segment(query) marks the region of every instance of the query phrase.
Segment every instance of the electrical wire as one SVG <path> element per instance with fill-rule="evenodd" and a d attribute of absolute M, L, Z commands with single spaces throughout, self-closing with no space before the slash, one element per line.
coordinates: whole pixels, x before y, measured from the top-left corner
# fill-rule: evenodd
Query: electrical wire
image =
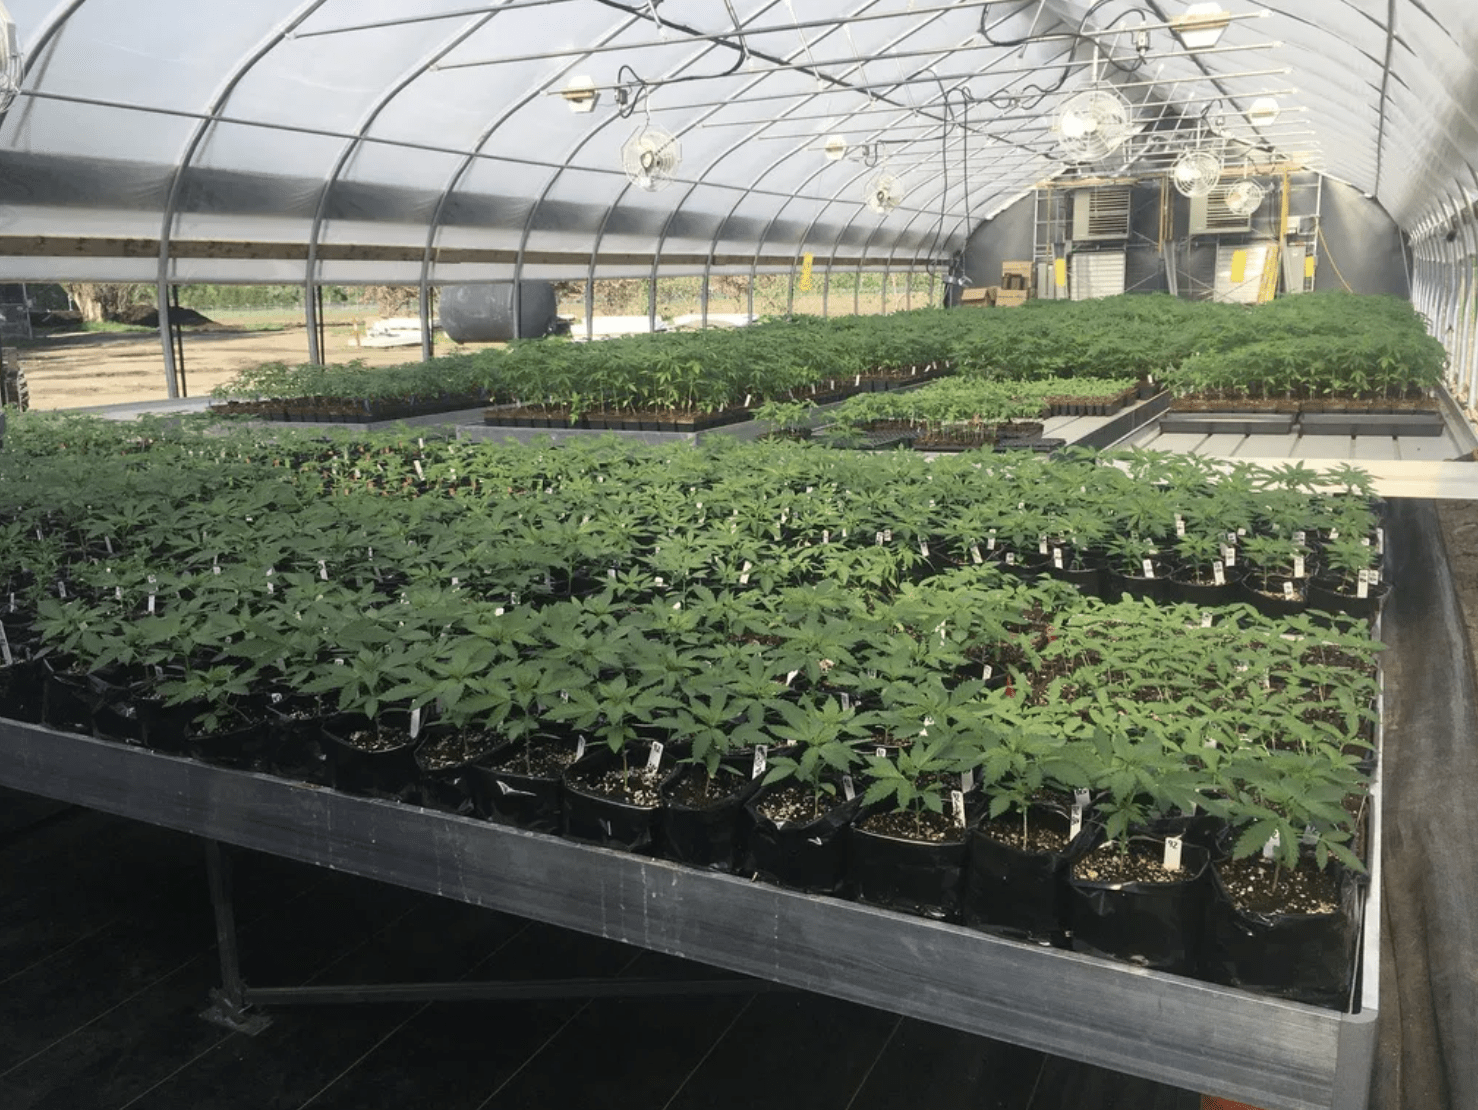
<path fill-rule="evenodd" d="M 1347 292 L 1355 292 L 1339 269 L 1332 253 L 1329 248 L 1323 232 L 1321 223 L 1316 229 L 1318 240 L 1336 275 Z"/>
<path fill-rule="evenodd" d="M 640 104 L 648 98 L 652 89 L 666 85 L 728 77 L 738 72 L 749 60 L 751 56 L 740 21 L 730 0 L 722 0 L 734 27 L 738 53 L 733 64 L 725 71 L 715 74 L 691 74 L 651 81 L 642 78 L 633 67 L 624 62 L 618 69 L 616 79 L 618 111 L 621 118 L 629 118 Z M 648 0 L 646 11 L 608 0 L 598 0 L 606 5 L 636 15 L 644 15 L 653 20 L 663 33 L 669 26 L 684 33 L 697 34 L 693 29 L 674 23 L 664 23 L 658 14 L 653 0 Z M 632 90 L 628 93 L 626 84 L 622 79 L 622 73 L 630 73 Z"/>

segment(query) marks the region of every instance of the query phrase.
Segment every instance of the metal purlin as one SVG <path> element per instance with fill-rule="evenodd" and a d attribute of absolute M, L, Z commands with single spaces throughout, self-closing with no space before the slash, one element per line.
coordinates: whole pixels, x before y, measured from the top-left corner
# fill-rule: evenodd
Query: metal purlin
<path fill-rule="evenodd" d="M 691 182 L 683 196 L 669 212 L 660 230 L 654 252 L 650 276 L 653 310 L 661 256 L 672 224 L 685 204 L 720 164 L 763 132 L 806 104 L 805 100 L 798 100 L 795 104 L 783 110 L 774 120 L 756 127 L 712 159 L 695 180 Z M 728 216 L 716 221 L 702 273 L 704 296 L 701 326 L 707 327 L 707 291 L 718 240 L 727 224 Z M 786 58 L 788 62 L 841 29 L 841 24 L 836 24 L 831 31 L 804 45 Z M 752 184 L 761 180 L 786 158 L 796 153 L 794 148 L 788 153 L 777 156 Z M 772 74 L 759 74 L 747 83 L 737 97 L 760 84 Z M 722 111 L 722 107 L 714 107 L 688 125 L 689 129 Z M 781 0 L 773 0 L 768 6 L 755 14 L 756 18 L 778 5 Z M 649 326 L 655 327 L 655 312 L 649 310 Z M 730 215 L 748 194 L 747 190 L 730 210 Z M 861 11 L 877 5 L 882 0 L 871 0 Z"/>
<path fill-rule="evenodd" d="M 305 281 L 308 289 L 306 322 L 308 334 L 309 361 L 315 364 L 322 364 L 323 356 L 318 339 L 318 316 L 315 292 L 318 285 L 318 259 L 321 233 L 332 192 L 349 161 L 360 149 L 368 132 L 382 113 L 403 91 L 420 78 L 441 59 L 472 36 L 494 18 L 497 12 L 485 12 L 455 33 L 384 92 L 363 118 L 354 137 L 345 144 L 319 193 L 309 234 Z"/>
<path fill-rule="evenodd" d="M 535 217 L 552 190 L 569 167 L 569 163 L 584 147 L 609 126 L 627 118 L 616 113 L 585 132 L 546 181 L 525 219 L 513 276 L 513 298 L 516 336 L 519 322 L 520 283 L 526 250 Z M 589 339 L 593 332 L 593 290 L 599 249 L 608 221 L 632 187 L 630 179 L 623 179 L 614 198 L 602 215 L 593 240 L 586 286 L 586 334 Z M 667 72 L 664 79 L 670 79 L 701 60 L 720 44 L 712 42 Z M 649 293 L 649 326 L 654 330 L 655 281 Z M 620 30 L 643 21 L 642 17 L 633 16 Z"/>
<path fill-rule="evenodd" d="M 206 134 L 241 80 L 298 26 L 326 4 L 329 0 L 304 0 L 293 15 L 277 25 L 262 44 L 234 69 L 213 99 L 205 117 L 198 122 L 173 173 L 161 224 L 157 286 L 159 329 L 164 355 L 167 396 L 172 400 L 178 396 L 177 374 L 172 346 L 169 339 L 170 331 L 168 296 L 171 236 L 184 177 Z"/>
<path fill-rule="evenodd" d="M 430 312 L 430 275 L 436 243 L 445 209 L 465 176 L 499 128 L 524 107 L 540 97 L 541 91 L 535 87 L 514 102 L 487 127 L 468 151 L 462 163 L 453 173 L 437 202 L 428 226 L 419 285 L 419 306 L 422 328 L 422 343 L 423 361 L 433 357 Z M 596 42 L 602 44 L 618 36 L 638 21 L 636 16 L 615 25 Z M 514 337 L 520 334 L 519 320 L 521 306 L 517 297 L 517 272 L 515 270 L 512 303 Z M 556 79 L 583 63 L 584 55 L 573 59 L 556 73 Z"/>
<path fill-rule="evenodd" d="M 719 238 L 743 203 L 776 166 L 806 149 L 810 140 L 806 139 L 778 155 L 751 182 L 725 215 L 716 223 L 713 237 L 710 242 L 703 273 L 703 285 L 707 288 Z M 724 160 L 769 128 L 781 122 L 792 112 L 808 105 L 809 101 L 798 101 L 793 107 L 786 109 L 773 120 L 761 125 L 712 160 L 701 176 L 679 204 L 679 210 L 700 183 Z M 947 13 L 937 13 L 931 18 L 907 30 L 887 43 L 883 49 L 887 50 L 924 30 Z M 672 221 L 678 213 L 674 210 L 665 222 L 660 236 L 652 270 L 652 280 L 655 286 L 658 259 Z M 803 44 L 798 52 L 807 51 L 844 27 L 839 22 L 829 32 Z M 756 263 L 751 267 L 749 315 L 753 315 L 753 285 L 763 239 L 755 251 Z M 882 0 L 871 0 L 852 14 L 860 15 L 877 6 Z M 858 64 L 843 71 L 837 80 L 843 80 L 852 68 L 861 69 L 860 59 Z M 770 74 L 766 74 L 750 84 L 751 89 Z M 814 179 L 814 173 L 802 183 L 802 188 Z M 898 111 L 909 111 L 908 106 L 900 106 Z M 703 325 L 707 324 L 707 314 L 705 306 Z"/>
<path fill-rule="evenodd" d="M 1474 232 L 1471 216 L 1471 206 L 1466 198 L 1465 191 L 1459 186 L 1460 203 L 1457 207 L 1455 230 L 1460 238 L 1453 241 L 1462 243 L 1457 252 L 1457 266 L 1454 276 L 1457 287 L 1456 312 L 1456 335 L 1450 359 L 1452 384 L 1461 387 L 1456 391 L 1464 396 L 1464 402 L 1467 407 L 1473 407 L 1473 398 L 1468 388 L 1467 373 L 1472 357 L 1472 312 L 1474 289 L 1472 262 L 1474 250 Z"/>
<path fill-rule="evenodd" d="M 1464 190 L 1465 235 L 1467 240 L 1468 254 L 1464 264 L 1464 272 L 1469 284 L 1470 296 L 1463 313 L 1468 332 L 1468 343 L 1462 383 L 1465 396 L 1465 413 L 1473 421 L 1478 410 L 1478 273 L 1474 272 L 1478 264 L 1478 221 L 1475 217 L 1473 200 L 1465 199 L 1468 191 Z M 1469 173 L 1478 188 L 1478 174 L 1469 167 Z"/>
<path fill-rule="evenodd" d="M 792 263 L 792 273 L 795 264 L 803 250 L 805 243 L 821 218 L 841 196 L 843 190 L 850 188 L 859 180 L 866 176 L 874 168 L 868 167 L 851 179 L 837 191 L 829 201 L 825 202 L 820 210 L 812 219 L 806 230 L 800 238 Z M 752 264 L 750 277 L 751 303 L 750 312 L 753 313 L 752 300 L 752 292 L 758 269 L 758 259 L 771 232 L 788 205 L 790 200 L 786 200 L 777 208 L 763 232 L 756 246 L 754 263 Z M 824 163 L 816 172 L 806 178 L 801 187 L 807 185 L 827 167 Z M 840 234 L 833 243 L 828 255 L 828 260 L 835 255 L 836 248 L 842 237 Z M 917 31 L 911 31 L 904 35 L 891 41 L 888 45 L 893 45 Z M 910 107 L 906 105 L 899 105 L 899 111 L 909 111 Z M 1001 59 L 1003 63 L 1009 55 L 1004 53 Z M 731 211 L 730 218 L 738 207 L 738 203 Z M 900 82 L 894 88 L 903 86 L 907 82 Z M 991 67 L 987 66 L 982 72 L 990 72 Z M 830 261 L 828 267 L 828 277 L 830 272 Z M 941 52 L 943 56 L 947 56 L 947 52 Z M 855 295 L 854 297 L 854 314 L 855 312 Z M 854 212 L 853 221 L 857 217 Z"/>

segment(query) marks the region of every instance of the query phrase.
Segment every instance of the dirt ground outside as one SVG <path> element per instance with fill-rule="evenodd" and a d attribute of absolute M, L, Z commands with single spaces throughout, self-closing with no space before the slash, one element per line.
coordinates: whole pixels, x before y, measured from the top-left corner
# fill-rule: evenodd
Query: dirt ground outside
<path fill-rule="evenodd" d="M 34 409 L 47 410 L 84 408 L 167 399 L 163 354 L 157 331 L 139 330 L 112 332 L 79 332 L 49 335 L 18 346 Z M 297 364 L 308 360 L 307 332 L 300 314 L 287 310 L 222 310 L 209 313 L 215 323 L 184 331 L 184 393 L 191 397 L 205 396 L 243 371 L 274 360 Z M 341 365 L 358 359 L 373 368 L 420 360 L 420 346 L 362 347 L 357 342 L 374 317 L 334 308 L 326 310 L 324 361 Z M 854 301 L 851 289 L 828 296 L 826 307 L 831 315 L 851 315 Z M 795 313 L 822 315 L 823 297 L 816 292 L 795 295 Z M 479 349 L 483 344 L 458 345 L 438 331 L 433 345 L 437 356 Z M 746 305 L 739 299 L 711 298 L 710 313 L 742 313 Z M 879 313 L 884 306 L 876 293 L 859 296 L 857 306 L 864 315 Z M 560 303 L 559 314 L 575 319 L 577 329 L 583 321 L 584 303 Z M 905 308 L 907 301 L 899 290 L 888 301 L 889 311 Z M 919 289 L 912 302 L 921 308 L 927 299 Z M 784 308 L 756 303 L 756 312 Z M 662 314 L 675 315 L 671 305 L 663 303 Z M 685 311 L 697 311 L 697 304 L 679 306 Z"/>
<path fill-rule="evenodd" d="M 1476 681 L 1478 679 L 1478 630 L 1478 501 L 1439 501 L 1438 508 L 1451 578 L 1462 608 Z"/>

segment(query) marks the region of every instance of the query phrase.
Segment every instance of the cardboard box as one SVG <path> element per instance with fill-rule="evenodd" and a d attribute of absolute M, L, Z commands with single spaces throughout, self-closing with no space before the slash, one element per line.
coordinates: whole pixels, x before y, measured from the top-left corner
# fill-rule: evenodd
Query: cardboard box
<path fill-rule="evenodd" d="M 961 306 L 976 307 L 987 307 L 993 304 L 993 287 L 968 287 L 961 290 L 959 302 Z"/>
<path fill-rule="evenodd" d="M 1009 261 L 1002 264 L 1002 287 L 1007 290 L 1014 291 L 1025 291 L 1030 289 L 1033 276 L 1034 264 L 1030 261 Z"/>
<path fill-rule="evenodd" d="M 998 307 L 1012 307 L 1022 305 L 1028 300 L 1029 294 L 1026 289 L 1015 290 L 1003 289 L 997 293 L 994 304 Z"/>

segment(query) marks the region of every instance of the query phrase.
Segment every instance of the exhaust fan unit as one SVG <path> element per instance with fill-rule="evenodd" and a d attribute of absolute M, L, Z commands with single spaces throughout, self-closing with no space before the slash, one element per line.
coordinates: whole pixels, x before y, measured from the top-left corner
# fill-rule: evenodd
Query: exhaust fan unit
<path fill-rule="evenodd" d="M 1067 100 L 1058 111 L 1053 127 L 1059 152 L 1068 162 L 1089 163 L 1103 160 L 1124 144 L 1134 130 L 1133 114 L 1130 104 L 1119 94 L 1107 88 L 1094 88 L 1076 94 Z"/>

